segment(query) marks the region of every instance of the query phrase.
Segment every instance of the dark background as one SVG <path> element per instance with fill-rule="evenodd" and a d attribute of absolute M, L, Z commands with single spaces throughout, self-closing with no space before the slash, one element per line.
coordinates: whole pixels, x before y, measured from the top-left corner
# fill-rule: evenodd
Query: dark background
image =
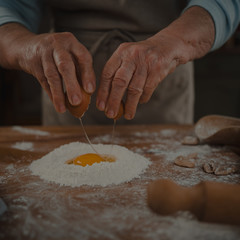
<path fill-rule="evenodd" d="M 196 96 L 195 103 L 195 122 L 204 115 L 213 114 L 218 114 L 236 117 L 240 117 L 240 29 L 239 27 L 233 37 L 220 49 L 200 59 L 195 61 L 195 92 Z M 36 79 L 27 74 L 22 72 L 2 69 L 0 67 L 0 107 L 1 111 L 0 124 L 1 126 L 12 125 L 41 125 L 41 89 Z"/>

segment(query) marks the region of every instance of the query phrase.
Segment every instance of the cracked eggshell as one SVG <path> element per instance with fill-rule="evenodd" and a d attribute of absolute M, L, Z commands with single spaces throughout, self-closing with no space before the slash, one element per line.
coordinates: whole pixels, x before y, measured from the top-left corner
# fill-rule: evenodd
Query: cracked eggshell
<path fill-rule="evenodd" d="M 67 108 L 71 114 L 77 118 L 81 118 L 87 110 L 89 106 L 91 99 L 91 95 L 87 93 L 83 90 L 81 88 L 82 95 L 82 99 L 80 104 L 78 105 L 73 105 L 69 102 L 67 94 L 65 92 L 65 103 Z"/>

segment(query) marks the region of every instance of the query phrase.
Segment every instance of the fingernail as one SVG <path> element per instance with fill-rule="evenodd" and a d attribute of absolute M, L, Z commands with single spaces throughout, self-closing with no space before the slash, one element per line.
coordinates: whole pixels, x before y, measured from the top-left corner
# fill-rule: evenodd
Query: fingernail
<path fill-rule="evenodd" d="M 88 83 L 87 87 L 87 91 L 90 93 L 92 93 L 94 90 L 92 83 Z"/>
<path fill-rule="evenodd" d="M 73 105 L 77 105 L 80 104 L 80 100 L 79 96 L 75 94 L 75 95 L 72 96 L 72 103 Z"/>
<path fill-rule="evenodd" d="M 125 118 L 128 120 L 131 120 L 132 118 L 133 117 L 129 114 L 125 114 Z"/>
<path fill-rule="evenodd" d="M 113 118 L 115 115 L 113 110 L 109 110 L 107 113 L 107 115 L 109 118 Z"/>
<path fill-rule="evenodd" d="M 105 109 L 105 105 L 104 101 L 100 101 L 100 104 L 99 102 L 98 107 L 100 111 L 104 111 Z"/>

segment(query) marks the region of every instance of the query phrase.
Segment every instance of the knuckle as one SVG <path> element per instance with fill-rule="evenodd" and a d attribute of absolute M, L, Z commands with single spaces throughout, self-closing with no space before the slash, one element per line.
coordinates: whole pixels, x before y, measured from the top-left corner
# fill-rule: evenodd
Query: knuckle
<path fill-rule="evenodd" d="M 146 56 L 151 55 L 147 53 L 146 46 L 145 46 L 141 44 L 133 42 L 127 42 L 125 43 L 121 43 L 116 52 L 120 55 L 126 59 L 124 60 L 133 59 L 146 59 Z"/>
<path fill-rule="evenodd" d="M 56 86 L 57 85 L 58 85 L 60 81 L 58 80 L 60 79 L 52 78 L 47 80 L 49 81 L 48 82 L 49 86 L 55 88 Z"/>
<path fill-rule="evenodd" d="M 70 70 L 68 65 L 66 61 L 62 59 L 60 59 L 57 64 L 58 68 L 60 73 L 63 74 L 70 72 L 68 71 Z"/>
<path fill-rule="evenodd" d="M 41 56 L 42 52 L 46 51 L 44 52 L 48 51 L 48 48 L 45 48 L 46 45 L 45 42 L 41 42 L 41 43 L 35 45 L 34 50 L 35 54 L 33 55 L 27 54 L 28 57 L 30 55 L 31 56 L 30 60 L 31 62 L 34 61 L 36 56 Z"/>
<path fill-rule="evenodd" d="M 123 57 L 127 57 L 131 55 L 132 55 L 133 45 L 132 43 L 128 42 L 123 42 L 125 43 L 121 43 L 117 49 L 116 52 L 116 54 L 121 55 Z"/>
<path fill-rule="evenodd" d="M 125 43 L 121 43 L 118 48 L 118 50 L 124 50 L 128 47 L 130 43 L 128 42 L 123 42 Z"/>
<path fill-rule="evenodd" d="M 128 81 L 124 78 L 120 76 L 115 76 L 117 77 L 114 77 L 112 84 L 114 87 L 123 88 L 127 88 L 128 84 Z"/>
<path fill-rule="evenodd" d="M 141 95 L 143 92 L 144 91 L 140 88 L 136 87 L 130 85 L 128 88 L 128 93 L 132 95 L 137 96 Z"/>
<path fill-rule="evenodd" d="M 48 44 L 53 47 L 54 46 L 59 42 L 60 34 L 58 33 L 51 33 L 53 34 L 48 34 L 43 40 L 43 42 L 46 44 L 44 45 Z"/>
<path fill-rule="evenodd" d="M 63 32 L 58 34 L 60 34 L 60 35 L 66 38 L 70 38 L 75 39 L 75 36 L 70 32 Z"/>
<path fill-rule="evenodd" d="M 58 79 L 59 77 L 58 73 L 57 72 L 52 70 L 51 68 L 46 68 L 45 70 L 45 74 L 46 78 L 50 80 L 54 79 Z"/>
<path fill-rule="evenodd" d="M 52 41 L 56 42 L 61 41 L 64 39 L 72 40 L 75 39 L 74 35 L 70 32 L 64 32 L 60 33 L 55 33 L 51 34 L 52 38 Z"/>
<path fill-rule="evenodd" d="M 158 54 L 152 51 L 150 51 L 149 53 L 148 51 L 147 60 L 152 66 L 159 67 L 162 65 L 162 60 L 158 55 Z"/>
<path fill-rule="evenodd" d="M 102 81 L 109 82 L 109 81 L 113 76 L 111 72 L 106 70 L 104 72 L 103 70 L 102 77 Z"/>
<path fill-rule="evenodd" d="M 59 77 L 58 74 L 54 73 L 48 73 L 50 74 L 45 74 L 46 77 L 49 83 L 55 83 L 59 81 Z"/>
<path fill-rule="evenodd" d="M 52 49 L 53 48 L 59 48 L 61 49 L 62 47 L 65 48 L 73 42 L 77 40 L 76 39 L 74 35 L 72 33 L 68 32 L 63 32 L 61 33 L 51 33 L 49 34 L 42 40 L 44 45 L 49 48 L 50 45 Z"/>

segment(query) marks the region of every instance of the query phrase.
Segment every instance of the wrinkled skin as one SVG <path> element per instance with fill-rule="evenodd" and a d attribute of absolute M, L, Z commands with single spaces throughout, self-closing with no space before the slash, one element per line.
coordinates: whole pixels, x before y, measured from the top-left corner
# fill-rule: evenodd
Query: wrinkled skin
<path fill-rule="evenodd" d="M 21 61 L 19 61 L 21 69 L 31 74 L 36 77 L 43 88 L 52 100 L 55 107 L 58 112 L 65 112 L 65 106 L 63 85 L 64 83 L 69 100 L 73 105 L 77 105 L 81 103 L 81 97 L 80 86 L 81 84 L 86 92 L 91 93 L 95 90 L 95 77 L 92 65 L 92 57 L 86 48 L 80 43 L 77 40 L 71 33 L 54 33 L 52 34 L 46 34 L 36 35 L 32 37 L 24 44 L 23 44 Z"/>
<path fill-rule="evenodd" d="M 126 92 L 125 113 L 124 115 L 126 119 L 134 118 L 138 104 L 148 102 L 159 83 L 179 65 L 204 55 L 210 50 L 214 40 L 214 24 L 209 14 L 203 9 L 199 7 L 192 7 L 166 28 L 150 38 L 140 42 L 122 43 L 107 62 L 103 70 L 97 95 L 97 106 L 99 110 L 104 111 L 107 117 L 114 118 L 117 114 L 122 98 Z M 95 91 L 96 85 L 96 81 L 94 71 L 92 65 L 92 57 L 86 48 L 70 33 L 51 33 L 35 35 L 19 24 L 13 23 L 9 23 L 0 27 L 0 50 L 1 54 L 0 61 L 0 65 L 6 68 L 17 69 L 22 70 L 35 76 L 43 88 L 48 94 L 54 105 L 56 110 L 61 113 L 66 110 L 63 86 L 64 84 L 69 101 L 73 105 L 81 104 L 82 97 L 80 89 L 82 87 L 87 93 L 91 94 Z"/>
<path fill-rule="evenodd" d="M 106 114 L 109 118 L 113 118 L 116 114 L 118 110 L 118 107 L 126 90 L 127 94 L 125 105 L 125 119 L 132 119 L 136 113 L 137 105 L 140 103 L 145 103 L 149 101 L 154 91 L 158 85 L 169 73 L 173 72 L 176 67 L 180 62 L 183 63 L 187 61 L 178 57 L 178 47 L 174 38 L 165 34 L 156 40 L 154 38 L 135 43 L 122 43 L 106 64 L 103 71 L 99 89 L 98 90 L 98 96 L 97 105 L 100 110 L 105 110 Z M 106 109 L 105 106 L 105 102 L 107 102 Z"/>

